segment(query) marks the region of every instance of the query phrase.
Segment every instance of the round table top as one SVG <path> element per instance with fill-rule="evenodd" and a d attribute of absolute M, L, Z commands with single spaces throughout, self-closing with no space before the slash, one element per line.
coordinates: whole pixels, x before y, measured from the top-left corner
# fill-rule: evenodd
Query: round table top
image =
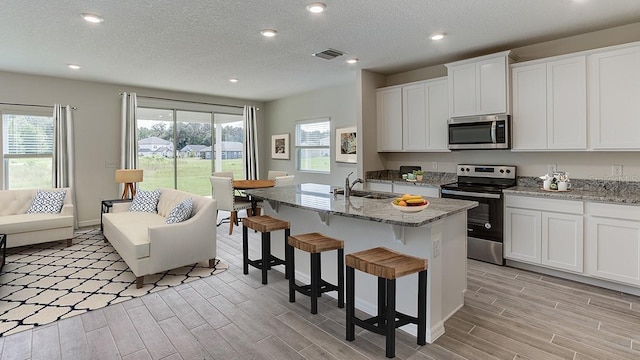
<path fill-rule="evenodd" d="M 234 189 L 241 190 L 253 189 L 275 187 L 275 181 L 271 180 L 234 180 L 233 185 Z"/>

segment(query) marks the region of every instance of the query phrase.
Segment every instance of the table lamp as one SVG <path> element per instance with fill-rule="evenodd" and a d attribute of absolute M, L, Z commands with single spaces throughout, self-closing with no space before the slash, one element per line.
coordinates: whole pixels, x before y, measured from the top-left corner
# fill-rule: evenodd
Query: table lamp
<path fill-rule="evenodd" d="M 129 199 L 129 192 L 131 192 L 131 198 L 135 197 L 136 191 L 133 183 L 141 182 L 143 179 L 143 169 L 119 169 L 115 171 L 115 182 L 125 184 L 123 190 L 122 199 Z"/>

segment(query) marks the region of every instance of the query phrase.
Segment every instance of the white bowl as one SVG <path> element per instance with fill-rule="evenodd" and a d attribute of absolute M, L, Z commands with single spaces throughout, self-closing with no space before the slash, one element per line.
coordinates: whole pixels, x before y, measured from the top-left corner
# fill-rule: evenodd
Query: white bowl
<path fill-rule="evenodd" d="M 395 205 L 392 201 L 391 204 L 392 206 L 402 212 L 412 213 L 421 211 L 428 207 L 429 203 L 427 200 L 427 203 L 423 205 L 417 206 L 401 206 Z"/>

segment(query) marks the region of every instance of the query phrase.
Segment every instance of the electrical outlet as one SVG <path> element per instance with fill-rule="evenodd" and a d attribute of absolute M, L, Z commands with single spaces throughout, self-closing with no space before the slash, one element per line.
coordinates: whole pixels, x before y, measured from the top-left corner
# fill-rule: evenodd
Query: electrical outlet
<path fill-rule="evenodd" d="M 105 161 L 105 168 L 117 168 L 117 162 L 115 161 Z"/>
<path fill-rule="evenodd" d="M 435 258 L 439 256 L 441 252 L 441 240 L 439 239 L 435 239 L 433 242 L 433 257 Z"/>
<path fill-rule="evenodd" d="M 437 161 L 433 161 L 432 164 L 432 169 L 434 169 L 434 170 L 438 168 L 438 164 Z"/>
<path fill-rule="evenodd" d="M 612 165 L 611 174 L 613 176 L 622 176 L 623 174 L 623 166 L 621 165 Z"/>
<path fill-rule="evenodd" d="M 548 174 L 552 174 L 556 172 L 557 172 L 557 164 L 548 164 L 547 167 L 547 172 Z"/>

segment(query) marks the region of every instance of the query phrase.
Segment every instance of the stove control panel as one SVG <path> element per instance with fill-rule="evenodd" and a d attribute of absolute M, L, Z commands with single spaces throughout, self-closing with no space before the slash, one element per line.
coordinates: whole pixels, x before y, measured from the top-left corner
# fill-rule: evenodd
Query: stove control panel
<path fill-rule="evenodd" d="M 496 165 L 478 165 L 462 164 L 457 167 L 457 176 L 474 177 L 493 178 L 516 179 L 516 166 Z"/>

